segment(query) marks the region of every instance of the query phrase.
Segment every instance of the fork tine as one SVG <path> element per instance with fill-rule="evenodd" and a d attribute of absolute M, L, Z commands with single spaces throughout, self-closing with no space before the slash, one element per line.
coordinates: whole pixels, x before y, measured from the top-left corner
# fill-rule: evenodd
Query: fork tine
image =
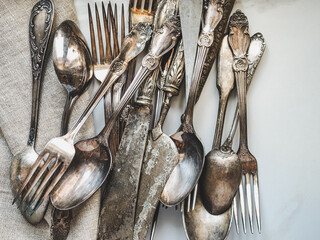
<path fill-rule="evenodd" d="M 157 0 L 151 0 L 151 2 L 150 6 L 151 6 L 148 11 L 150 13 L 156 11 L 157 4 Z"/>
<path fill-rule="evenodd" d="M 190 212 L 191 204 L 191 193 L 190 193 L 187 198 L 187 212 Z"/>
<path fill-rule="evenodd" d="M 114 45 L 113 56 L 114 59 L 119 53 L 119 48 L 117 32 L 117 28 L 115 23 L 115 19 L 113 15 L 111 4 L 109 1 L 108 8 L 108 16 L 110 19 L 112 27 L 113 41 Z"/>
<path fill-rule="evenodd" d="M 38 157 L 36 161 L 32 166 L 32 167 L 29 173 L 19 189 L 14 199 L 12 204 L 14 204 L 19 196 L 25 188 L 26 186 L 29 182 L 36 170 L 41 162 L 41 161 L 43 158 L 47 153 L 48 152 L 43 151 Z"/>
<path fill-rule="evenodd" d="M 239 228 L 238 213 L 238 204 L 237 195 L 239 194 L 236 194 L 233 200 L 233 210 L 235 223 L 237 234 L 239 234 Z"/>
<path fill-rule="evenodd" d="M 102 1 L 102 11 L 104 26 L 105 33 L 106 49 L 106 53 L 105 60 L 106 58 L 106 63 L 110 64 L 112 61 L 112 52 L 111 47 L 110 34 L 109 19 L 107 19 L 107 16 L 104 3 Z"/>
<path fill-rule="evenodd" d="M 26 193 L 23 198 L 22 201 L 25 201 L 32 191 L 34 187 L 35 187 L 39 180 L 47 169 L 47 168 L 51 162 L 54 157 L 55 156 L 51 154 L 47 159 L 43 166 L 40 169 L 40 170 L 36 176 L 33 180 L 31 185 Z"/>
<path fill-rule="evenodd" d="M 142 0 L 138 0 L 135 2 L 135 6 L 134 10 L 139 9 L 139 11 L 141 11 L 142 5 Z"/>
<path fill-rule="evenodd" d="M 253 219 L 252 208 L 252 204 L 251 187 L 251 178 L 249 173 L 246 173 L 245 178 L 246 176 L 246 187 L 247 203 L 249 216 L 249 220 L 251 232 L 253 235 Z"/>
<path fill-rule="evenodd" d="M 244 194 L 243 185 L 243 180 L 242 178 L 239 186 L 239 190 L 240 204 L 241 214 L 243 226 L 244 233 L 246 233 L 246 227 L 245 210 Z"/>
<path fill-rule="evenodd" d="M 102 64 L 103 64 L 105 60 L 104 55 L 103 43 L 101 29 L 100 18 L 99 14 L 100 16 L 97 5 L 95 2 L 95 11 L 96 19 L 97 31 L 98 37 L 99 51 L 100 59 L 99 63 Z"/>
<path fill-rule="evenodd" d="M 197 183 L 193 191 L 192 206 L 191 210 L 194 210 L 195 209 L 197 194 L 198 189 L 198 185 Z"/>
<path fill-rule="evenodd" d="M 60 163 L 56 158 L 56 161 L 43 180 L 35 193 L 31 201 L 29 202 L 34 202 L 39 195 L 40 194 L 41 194 L 44 188 L 49 181 L 52 176 L 55 172 L 58 167 L 59 167 Z"/>
<path fill-rule="evenodd" d="M 125 23 L 124 8 L 124 4 L 122 4 L 121 17 L 121 37 L 120 42 L 121 40 L 121 46 L 122 46 L 125 36 Z"/>
<path fill-rule="evenodd" d="M 257 174 L 253 174 L 253 181 L 254 191 L 255 207 L 256 216 L 258 229 L 258 232 L 261 233 L 261 220 L 260 211 L 259 188 L 258 178 L 258 174 L 256 173 Z"/>
<path fill-rule="evenodd" d="M 92 58 L 94 66 L 96 63 L 97 65 L 97 52 L 95 39 L 95 35 L 93 23 L 91 10 L 90 5 L 88 2 L 88 16 L 89 20 L 90 36 L 91 42 Z"/>
<path fill-rule="evenodd" d="M 67 164 L 63 164 L 61 169 L 57 175 L 52 181 L 48 187 L 38 203 L 35 205 L 37 206 L 36 209 L 40 206 L 49 195 L 58 182 L 66 171 L 68 167 L 68 165 Z M 61 165 L 60 162 L 59 163 L 58 168 Z"/>
<path fill-rule="evenodd" d="M 118 27 L 118 18 L 117 14 L 118 14 L 117 8 L 117 4 L 115 3 L 114 9 L 114 13 L 115 25 L 117 29 Z"/>
<path fill-rule="evenodd" d="M 149 0 L 145 0 L 144 3 L 143 10 L 148 11 L 149 11 L 149 4 L 150 4 Z"/>

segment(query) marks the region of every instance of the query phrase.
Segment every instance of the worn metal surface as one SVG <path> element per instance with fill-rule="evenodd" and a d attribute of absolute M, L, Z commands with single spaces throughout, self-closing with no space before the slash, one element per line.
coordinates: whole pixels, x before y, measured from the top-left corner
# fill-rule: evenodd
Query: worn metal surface
<path fill-rule="evenodd" d="M 137 107 L 139 108 L 131 108 L 121 142 L 111 171 L 108 180 L 109 184 L 106 186 L 104 199 L 102 202 L 102 208 L 99 221 L 99 234 L 98 239 L 132 239 L 132 233 L 128 230 L 129 227 L 133 228 L 134 222 L 134 217 L 136 202 L 136 197 L 139 180 L 139 173 L 141 169 L 141 161 L 143 157 L 149 124 L 151 113 L 150 109 Z"/>
<path fill-rule="evenodd" d="M 222 214 L 218 215 L 212 215 L 208 213 L 202 204 L 201 196 L 199 194 L 196 199 L 195 210 L 187 212 L 187 207 L 185 203 L 183 209 L 183 221 L 184 227 L 188 240 L 222 240 L 226 239 L 231 227 L 232 211 L 232 206 L 227 211 Z"/>
<path fill-rule="evenodd" d="M 249 46 L 247 59 L 249 64 L 247 74 L 247 89 L 251 82 L 256 69 L 263 55 L 266 46 L 264 38 L 261 33 L 255 33 L 251 38 L 250 46 Z M 232 142 L 238 125 L 239 117 L 239 110 L 237 105 L 234 116 L 233 122 L 228 136 L 222 147 L 223 151 L 232 151 Z M 255 205 L 255 209 L 258 229 L 259 233 L 261 230 L 261 219 L 259 201 L 259 195 L 258 176 L 256 172 L 253 176 L 254 193 Z M 240 205 L 243 221 L 243 227 L 245 233 L 246 231 L 246 226 L 244 218 L 245 218 L 245 210 L 243 194 L 242 194 L 241 201 L 242 202 Z M 238 218 L 238 210 L 236 206 L 239 206 L 237 198 L 235 198 L 234 201 L 235 205 L 234 214 L 237 230 L 239 233 Z M 239 193 L 243 191 L 243 186 L 239 186 Z M 250 217 L 252 220 L 252 210 L 250 210 Z"/>
<path fill-rule="evenodd" d="M 29 36 L 32 70 L 32 103 L 30 127 L 27 145 L 22 152 L 18 153 L 13 159 L 10 170 L 10 176 L 12 192 L 15 196 L 16 195 L 22 183 L 26 178 L 31 168 L 38 156 L 34 149 L 37 132 L 38 121 L 42 80 L 42 75 L 46 58 L 47 48 L 49 42 L 54 16 L 54 6 L 51 0 L 41 0 L 35 4 L 31 11 L 31 14 L 29 24 Z M 33 212 L 25 202 L 21 202 L 21 197 L 18 201 L 19 208 L 22 214 L 27 221 L 32 224 L 37 224 L 43 219 L 48 203 L 48 198 L 41 207 L 38 208 L 36 212 Z"/>
<path fill-rule="evenodd" d="M 180 86 L 184 77 L 184 62 L 183 45 L 181 41 L 167 75 L 167 80 L 164 86 L 164 90 L 166 94 L 161 110 L 159 121 L 156 126 L 149 134 L 147 146 L 145 152 L 143 163 L 143 167 L 141 172 L 140 183 L 137 202 L 134 232 L 134 239 L 145 239 L 161 195 L 166 182 L 179 159 L 179 154 L 175 144 L 170 137 L 163 133 L 162 126 L 170 107 L 171 98 L 179 93 Z"/>
<path fill-rule="evenodd" d="M 185 84 L 186 101 L 190 91 L 192 78 L 193 69 L 195 62 L 197 51 L 197 45 L 199 32 L 200 28 L 203 0 L 184 0 L 179 2 L 179 12 L 181 20 L 182 36 L 184 42 L 185 50 L 185 64 L 186 68 L 185 73 L 186 77 Z"/>
<path fill-rule="evenodd" d="M 233 56 L 228 41 L 228 36 L 224 36 L 218 58 L 217 70 L 218 68 L 217 77 L 217 86 L 219 93 L 219 106 L 214 137 L 212 150 L 206 155 L 204 168 L 199 182 L 200 192 L 205 208 L 209 213 L 218 215 L 226 211 L 231 205 L 241 180 L 241 165 L 238 156 L 232 151 L 224 151 L 220 149 L 226 108 L 230 93 L 233 89 L 235 85 L 235 81 L 232 64 L 233 64 Z"/>
<path fill-rule="evenodd" d="M 209 50 L 202 70 L 201 77 L 198 88 L 197 93 L 196 102 L 197 102 L 199 98 L 206 81 L 209 74 L 211 70 L 213 64 L 216 58 L 218 52 L 227 27 L 228 20 L 234 4 L 235 0 L 225 0 L 222 9 L 223 9 L 222 18 L 215 29 L 214 28 L 213 37 L 213 42 Z"/>
<path fill-rule="evenodd" d="M 140 100 L 132 113 L 134 119 L 137 117 L 136 123 L 130 124 L 131 120 L 129 116 L 124 133 L 130 130 L 130 134 L 124 136 L 121 141 L 120 145 L 119 154 L 121 153 L 121 146 L 130 155 L 119 155 L 115 161 L 115 171 L 117 164 L 121 164 L 125 172 L 131 170 L 131 166 L 128 162 L 128 157 L 131 158 L 135 165 L 140 167 L 133 169 L 134 173 L 128 172 L 124 173 L 124 179 L 128 182 L 121 186 L 122 192 L 118 189 L 108 192 L 108 188 L 112 188 L 113 183 L 117 181 L 120 176 L 115 172 L 115 179 L 106 188 L 106 198 L 103 202 L 102 210 L 104 214 L 101 213 L 99 227 L 99 239 L 119 239 L 118 235 L 124 235 L 124 238 L 121 237 L 120 239 L 132 239 L 133 234 L 134 218 L 137 192 L 141 168 L 147 137 L 147 132 L 149 128 L 149 124 L 151 117 L 150 104 L 155 86 L 155 79 L 149 78 L 145 84 L 139 95 Z M 163 55 L 172 49 L 175 45 L 180 34 L 180 23 L 178 17 L 170 17 L 164 24 L 161 29 L 155 32 L 148 54 L 143 58 L 141 67 L 137 74 L 144 72 L 143 76 L 147 76 L 158 67 L 159 61 Z M 120 206 L 118 200 L 116 203 L 112 202 L 114 193 L 124 201 Z M 129 194 L 132 198 L 121 197 L 121 194 Z M 137 129 L 137 127 L 146 124 L 147 128 Z M 115 225 L 114 217 L 121 218 Z M 131 181 L 127 181 L 129 175 Z M 143 113 L 143 116 L 138 116 Z M 132 203 L 134 206 L 132 209 Z"/>

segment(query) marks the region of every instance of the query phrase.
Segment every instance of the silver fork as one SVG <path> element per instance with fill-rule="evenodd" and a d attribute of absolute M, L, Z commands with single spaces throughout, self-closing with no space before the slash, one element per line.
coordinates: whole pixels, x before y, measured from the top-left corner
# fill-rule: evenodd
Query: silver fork
<path fill-rule="evenodd" d="M 261 33 L 256 33 L 251 37 L 251 41 L 248 52 L 248 58 L 247 56 L 249 67 L 248 65 L 247 80 L 247 89 L 251 83 L 253 76 L 258 65 L 263 55 L 266 46 L 264 38 Z M 258 230 L 260 234 L 261 231 L 261 220 L 259 200 L 259 193 L 258 178 L 256 173 L 256 181 L 253 182 L 254 190 L 255 210 L 257 222 Z M 233 122 L 228 136 L 223 146 L 231 147 L 234 136 L 238 125 L 239 120 L 239 116 L 238 114 L 239 110 L 237 106 L 234 116 Z M 241 210 L 243 226 L 244 232 L 246 233 L 245 211 L 245 207 L 243 193 L 243 182 L 239 187 L 240 191 L 242 192 L 240 208 Z M 236 195 L 233 202 L 234 206 L 233 207 L 234 216 L 237 233 L 239 233 L 238 208 L 239 204 L 238 203 L 238 195 Z M 248 207 L 251 207 L 248 211 L 250 215 L 249 218 L 251 227 L 253 225 L 252 220 L 253 218 L 252 213 L 252 204 L 248 204 Z M 255 176 L 252 177 L 255 179 Z"/>
<path fill-rule="evenodd" d="M 253 216 L 252 197 L 251 192 L 252 190 L 251 177 L 253 182 L 253 191 L 255 202 L 257 222 L 258 222 L 258 231 L 261 232 L 259 194 L 259 193 L 257 159 L 249 152 L 247 137 L 247 116 L 246 103 L 247 81 L 247 73 L 249 65 L 247 54 L 251 39 L 250 39 L 248 27 L 248 19 L 239 9 L 231 16 L 229 25 L 230 31 L 228 38 L 230 47 L 231 47 L 234 57 L 233 67 L 236 79 L 238 95 L 239 116 L 240 124 L 240 141 L 238 153 L 237 153 L 241 162 L 243 175 L 245 180 L 242 179 L 239 187 L 240 205 L 244 230 L 246 233 L 245 218 L 245 193 L 246 195 L 246 201 L 248 208 L 251 232 L 253 233 Z M 237 200 L 235 200 L 235 207 L 237 207 Z M 243 190 L 246 186 L 246 191 Z"/>
<path fill-rule="evenodd" d="M 66 135 L 51 139 L 47 144 L 33 165 L 28 175 L 18 191 L 13 203 L 16 201 L 17 197 L 21 195 L 24 200 L 31 194 L 29 192 L 22 194 L 29 181 L 32 187 L 34 186 L 42 176 L 43 178 L 41 185 L 32 199 L 31 205 L 33 209 L 37 209 L 41 204 L 49 195 L 52 190 L 64 174 L 71 162 L 75 154 L 75 149 L 73 145 L 75 137 L 81 128 L 95 108 L 107 91 L 126 69 L 129 62 L 144 50 L 144 48 L 151 35 L 150 25 L 141 23 L 143 24 L 138 24 L 134 30 L 135 32 L 127 35 L 125 39 L 124 44 L 118 56 L 112 62 L 110 66 L 110 71 L 105 79 L 102 83 L 92 99 L 76 123 Z M 91 59 L 88 49 L 88 64 L 90 73 L 93 72 Z M 45 174 L 44 173 L 49 164 L 53 164 L 52 168 Z M 46 162 L 43 166 L 39 165 L 44 158 Z M 32 177 L 36 177 L 33 180 Z M 42 189 L 44 192 L 42 195 Z M 80 43 L 84 44 L 82 41 Z"/>

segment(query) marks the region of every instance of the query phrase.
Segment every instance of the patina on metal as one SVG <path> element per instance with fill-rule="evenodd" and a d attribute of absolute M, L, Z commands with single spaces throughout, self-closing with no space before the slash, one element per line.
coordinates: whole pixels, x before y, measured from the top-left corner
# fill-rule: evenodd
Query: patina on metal
<path fill-rule="evenodd" d="M 110 151 L 109 142 L 110 133 L 123 107 L 130 99 L 143 80 L 143 76 L 139 75 L 135 79 L 135 83 L 128 90 L 112 115 L 105 127 L 96 137 L 80 141 L 75 144 L 75 148 L 76 152 L 73 161 L 68 170 L 61 179 L 51 194 L 51 201 L 54 206 L 59 209 L 65 210 L 73 208 L 79 205 L 95 193 L 100 187 L 105 180 L 111 167 L 112 161 L 112 155 Z M 130 61 L 131 57 L 140 53 L 151 35 L 151 28 L 149 24 L 142 23 L 135 26 L 125 39 L 123 45 L 119 54 L 111 64 L 110 70 L 105 81 L 110 80 L 108 83 L 110 87 L 113 81 L 123 73 L 127 65 L 126 61 Z"/>
<path fill-rule="evenodd" d="M 51 0 L 41 0 L 34 5 L 32 9 L 29 24 L 29 36 L 32 70 L 32 101 L 31 118 L 29 134 L 27 145 L 22 152 L 14 156 L 11 166 L 10 173 L 11 186 L 13 195 L 16 195 L 23 182 L 26 178 L 31 168 L 38 156 L 34 149 L 37 132 L 38 121 L 40 101 L 40 96 L 42 81 L 42 75 L 49 41 L 54 17 L 54 6 Z M 19 198 L 18 201 L 19 209 L 26 220 L 32 224 L 37 224 L 42 220 L 46 211 L 48 203 L 48 199 L 34 212 L 30 209 L 28 205 Z"/>
<path fill-rule="evenodd" d="M 214 29 L 213 34 L 213 42 L 207 54 L 205 62 L 202 71 L 200 81 L 197 92 L 196 102 L 197 102 L 201 94 L 203 88 L 206 82 L 208 76 L 211 70 L 213 64 L 216 58 L 218 51 L 219 51 L 222 40 L 225 34 L 226 28 L 227 30 L 227 25 L 235 0 L 224 0 L 224 3 L 222 7 L 223 11 L 222 13 L 222 17 L 216 28 Z"/>
<path fill-rule="evenodd" d="M 180 86 L 184 77 L 184 58 L 182 41 L 181 40 L 172 63 L 169 69 L 165 69 L 165 73 L 167 70 L 167 79 L 163 89 L 166 92 L 164 101 L 161 109 L 159 121 L 149 134 L 148 141 L 144 155 L 143 166 L 141 172 L 137 202 L 134 233 L 134 239 L 145 239 L 150 226 L 159 201 L 160 196 L 162 192 L 166 182 L 172 171 L 178 162 L 179 158 L 179 154 L 175 144 L 170 137 L 163 133 L 162 126 L 170 107 L 170 101 L 174 95 L 178 95 Z"/>
<path fill-rule="evenodd" d="M 178 204 L 182 201 L 189 195 L 188 204 L 188 209 L 190 209 L 191 198 L 190 193 L 196 185 L 201 173 L 204 161 L 204 153 L 202 144 L 197 136 L 193 126 L 193 111 L 197 96 L 197 90 L 200 82 L 202 71 L 209 49 L 212 45 L 214 40 L 214 31 L 218 24 L 222 20 L 224 1 L 217 1 L 212 0 L 208 1 L 204 1 L 204 5 L 202 17 L 202 29 L 197 44 L 198 45 L 195 64 L 192 76 L 191 87 L 185 112 L 185 116 L 180 127 L 176 133 L 171 136 L 171 137 L 175 142 L 181 156 L 183 156 L 177 166 L 172 173 L 165 187 L 160 200 L 166 205 L 170 206 Z M 195 200 L 197 194 L 195 189 L 192 207 L 194 208 Z M 187 52 L 189 47 L 185 45 L 186 52 L 185 55 L 188 58 Z M 188 75 L 188 70 L 185 71 Z"/>
<path fill-rule="evenodd" d="M 217 86 L 219 93 L 219 106 L 214 137 L 212 150 L 206 155 L 204 168 L 199 182 L 200 192 L 204 206 L 209 213 L 217 215 L 221 214 L 227 210 L 231 205 L 241 180 L 241 165 L 238 156 L 232 151 L 224 151 L 220 149 L 226 108 L 230 93 L 233 89 L 235 84 L 233 69 L 233 55 L 228 42 L 228 36 L 225 36 L 223 40 L 219 54 L 217 68 Z"/>
<path fill-rule="evenodd" d="M 256 69 L 263 55 L 266 46 L 264 38 L 261 33 L 255 33 L 251 38 L 250 46 L 249 46 L 247 58 L 248 60 L 247 83 L 247 90 L 251 82 Z M 232 151 L 232 144 L 235 133 L 238 125 L 239 119 L 239 109 L 237 105 L 234 116 L 233 122 L 228 136 L 222 147 L 223 151 Z M 258 178 L 257 174 L 253 174 L 254 196 L 256 217 L 257 221 L 258 231 L 261 232 L 261 220 L 259 200 L 259 193 Z M 238 209 L 238 201 L 236 197 L 234 199 L 234 216 L 237 232 L 239 232 Z M 240 206 L 242 215 L 244 232 L 246 232 L 244 199 L 245 198 L 241 197 L 241 202 Z M 239 193 L 243 192 L 243 188 L 240 184 L 239 189 Z M 248 211 L 251 215 L 251 216 L 248 218 L 252 220 L 253 216 L 252 215 L 252 210 Z"/>
<path fill-rule="evenodd" d="M 183 205 L 183 213 L 182 215 L 184 228 L 188 240 L 222 240 L 226 239 L 230 231 L 231 226 L 232 212 L 232 206 L 227 211 L 222 214 L 218 215 L 212 215 L 205 210 L 207 209 L 204 208 L 200 194 L 197 195 L 195 207 L 193 211 L 188 211 L 187 207 L 185 203 Z"/>
<path fill-rule="evenodd" d="M 67 133 L 68 129 L 69 119 L 73 106 L 79 97 L 85 90 L 87 86 L 91 80 L 90 78 L 82 79 L 82 73 L 74 71 L 76 65 L 79 70 L 80 68 L 75 63 L 71 69 L 71 67 L 65 71 L 61 71 L 61 69 L 65 70 L 64 65 L 67 55 L 63 55 L 62 58 L 54 58 L 53 61 L 55 68 L 57 76 L 62 85 L 66 88 L 67 92 L 67 99 L 62 117 L 61 126 L 61 136 Z M 51 223 L 50 232 L 52 240 L 63 240 L 67 239 L 70 228 L 72 218 L 72 214 L 71 210 L 64 211 L 53 208 L 51 216 L 52 216 Z M 75 25 L 70 25 L 72 28 L 73 37 L 77 37 L 85 42 L 85 39 L 79 28 Z M 56 45 L 53 46 L 53 51 L 57 51 L 61 50 L 61 48 L 57 50 L 56 47 L 61 47 Z M 81 61 L 77 62 L 81 64 Z M 70 71 L 68 74 L 68 70 Z"/>
<path fill-rule="evenodd" d="M 140 103 L 134 107 L 139 110 L 130 113 L 124 133 L 111 175 L 109 179 L 110 183 L 107 185 L 105 193 L 106 197 L 103 202 L 100 218 L 98 239 L 132 239 L 133 233 L 135 210 L 140 174 L 147 134 L 149 127 L 151 102 L 154 85 L 154 81 L 148 79 L 143 88 L 143 95 L 140 95 Z M 137 74 L 146 77 L 158 68 L 159 61 L 163 55 L 172 49 L 175 45 L 180 34 L 180 25 L 178 17 L 172 17 L 165 22 L 162 28 L 156 31 L 152 40 L 149 52 L 142 60 L 142 65 Z"/>

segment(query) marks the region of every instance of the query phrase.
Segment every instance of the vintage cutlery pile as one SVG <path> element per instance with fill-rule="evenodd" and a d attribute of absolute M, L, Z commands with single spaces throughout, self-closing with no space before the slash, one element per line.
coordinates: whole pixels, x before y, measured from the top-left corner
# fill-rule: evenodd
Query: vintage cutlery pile
<path fill-rule="evenodd" d="M 229 232 L 233 214 L 237 231 L 239 232 L 238 211 L 241 215 L 244 233 L 246 231 L 246 216 L 248 211 L 250 229 L 253 234 L 253 216 L 255 211 L 258 231 L 261 231 L 257 161 L 248 149 L 246 93 L 265 49 L 265 43 L 261 32 L 250 37 L 248 19 L 241 10 L 236 10 L 229 19 L 235 0 L 174 0 L 146 1 L 130 0 L 128 23 L 129 28 L 127 33 L 124 5 L 121 9 L 121 17 L 118 21 L 117 5 L 113 8 L 110 2 L 106 7 L 102 1 L 102 19 L 99 13 L 99 6 L 95 4 L 95 22 L 89 3 L 88 9 L 91 43 L 91 53 L 81 32 L 72 21 L 66 20 L 58 26 L 53 39 L 53 62 L 58 79 L 66 89 L 68 95 L 61 126 L 61 136 L 51 139 L 39 155 L 34 150 L 38 117 L 42 70 L 52 25 L 54 12 L 51 0 L 41 0 L 33 7 L 30 22 L 30 40 L 33 75 L 32 115 L 29 140 L 26 149 L 14 158 L 11 168 L 12 190 L 21 212 L 30 223 L 37 224 L 42 220 L 50 200 L 54 208 L 51 234 L 53 239 L 67 239 L 71 218 L 70 210 L 83 203 L 101 187 L 102 197 L 98 239 L 146 239 L 148 231 L 152 225 L 151 238 L 153 240 L 160 205 L 181 207 L 185 231 L 188 239 L 225 239 Z M 212 150 L 205 156 L 203 146 L 193 126 L 193 111 L 217 55 L 217 87 L 219 91 L 219 106 Z M 186 108 L 177 131 L 169 137 L 162 129 L 173 96 L 178 95 L 184 79 L 186 90 Z M 105 126 L 97 136 L 74 143 L 75 137 L 101 99 L 105 101 Z M 73 104 L 91 82 L 95 82 L 99 87 L 85 110 L 73 127 L 68 129 L 69 117 Z M 225 142 L 221 146 L 224 121 L 229 95 L 236 86 L 238 102 L 230 132 Z M 240 141 L 237 153 L 232 150 L 232 144 L 239 121 L 240 123 Z M 141 64 L 135 75 L 136 57 L 144 52 Z M 140 86 L 136 100 L 131 100 Z M 66 221 L 61 225 L 54 225 L 61 220 Z M 41 13 L 45 18 L 37 18 Z"/>

